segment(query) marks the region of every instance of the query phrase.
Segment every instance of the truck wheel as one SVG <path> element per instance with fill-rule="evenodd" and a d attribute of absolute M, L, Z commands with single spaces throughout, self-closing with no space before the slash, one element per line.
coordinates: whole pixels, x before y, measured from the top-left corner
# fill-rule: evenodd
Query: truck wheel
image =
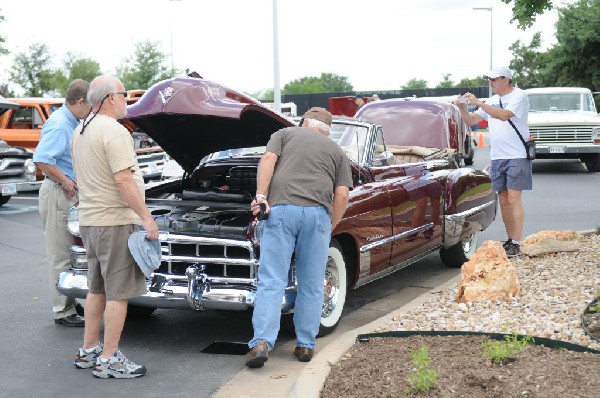
<path fill-rule="evenodd" d="M 470 259 L 477 249 L 479 239 L 480 231 L 476 231 L 476 232 L 468 236 L 460 242 L 448 248 L 442 248 L 440 251 L 440 256 L 443 263 L 447 266 L 453 268 L 460 268 L 464 263 Z"/>
<path fill-rule="evenodd" d="M 587 155 L 583 160 L 588 172 L 600 172 L 600 154 L 593 154 L 591 155 Z"/>
<path fill-rule="evenodd" d="M 145 307 L 133 305 L 129 304 L 127 310 L 127 318 L 130 319 L 144 319 L 149 317 L 157 308 L 155 307 Z"/>
<path fill-rule="evenodd" d="M 347 291 L 347 273 L 346 266 L 341 246 L 335 239 L 332 239 L 328 253 L 328 262 L 326 266 L 324 284 L 324 298 L 320 326 L 318 336 L 320 337 L 330 334 L 336 328 L 340 321 L 345 303 Z"/>
<path fill-rule="evenodd" d="M 5 204 L 10 200 L 11 196 L 1 196 L 0 194 L 0 206 L 1 206 Z"/>

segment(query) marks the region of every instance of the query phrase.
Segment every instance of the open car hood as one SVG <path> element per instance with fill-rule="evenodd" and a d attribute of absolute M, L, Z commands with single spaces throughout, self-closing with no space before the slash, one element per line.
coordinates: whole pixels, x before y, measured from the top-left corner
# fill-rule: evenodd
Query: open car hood
<path fill-rule="evenodd" d="M 293 122 L 284 116 L 250 97 L 214 82 L 192 77 L 178 77 L 157 83 L 148 89 L 136 104 L 128 106 L 128 114 L 126 118 L 155 140 L 188 173 L 193 171 L 203 157 L 213 152 L 238 148 L 264 146 L 274 132 L 284 127 L 293 126 Z"/>

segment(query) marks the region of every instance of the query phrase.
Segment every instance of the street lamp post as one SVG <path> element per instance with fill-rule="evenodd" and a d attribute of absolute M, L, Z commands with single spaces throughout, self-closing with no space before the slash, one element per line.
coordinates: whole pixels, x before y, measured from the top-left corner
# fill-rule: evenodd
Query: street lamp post
<path fill-rule="evenodd" d="M 171 56 L 170 54 L 171 62 L 171 72 L 175 71 L 174 67 L 173 50 L 173 38 L 172 19 L 171 2 L 180 1 L 182 0 L 168 0 L 169 4 L 169 20 L 170 40 L 170 48 Z"/>
<path fill-rule="evenodd" d="M 273 0 L 272 3 L 273 25 L 273 53 L 274 75 L 274 107 L 276 111 L 281 112 L 281 94 L 280 87 L 279 64 L 278 34 L 278 21 L 277 4 L 277 0 Z"/>
<path fill-rule="evenodd" d="M 494 69 L 493 68 L 493 7 L 491 6 L 489 7 L 473 7 L 473 10 L 485 10 L 490 12 L 490 70 Z M 489 97 L 492 97 L 493 94 L 491 85 L 489 85 Z"/>

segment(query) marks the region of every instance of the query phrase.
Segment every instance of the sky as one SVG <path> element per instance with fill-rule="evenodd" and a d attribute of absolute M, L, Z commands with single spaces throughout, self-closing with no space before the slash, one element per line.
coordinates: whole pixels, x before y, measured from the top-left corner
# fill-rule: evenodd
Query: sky
<path fill-rule="evenodd" d="M 511 7 L 498 0 L 277 0 L 280 86 L 304 76 L 318 76 L 324 72 L 347 76 L 355 91 L 370 92 L 396 90 L 412 78 L 426 80 L 432 88 L 450 72 L 452 81 L 484 75 L 490 68 L 490 33 L 492 29 L 492 66 L 508 65 L 512 57 L 509 46 L 517 40 L 529 45 L 534 32 L 542 31 L 542 50 L 556 44 L 554 26 L 559 16 L 555 8 L 538 17 L 532 28 L 522 31 L 513 21 Z M 66 53 L 71 52 L 97 60 L 103 73 L 115 74 L 117 68 L 134 55 L 134 43 L 147 40 L 157 41 L 166 57 L 166 64 L 181 71 L 194 70 L 205 78 L 248 93 L 258 92 L 274 87 L 273 34 L 273 0 L 109 0 L 93 1 L 71 0 L 0 0 L 0 14 L 6 18 L 0 25 L 0 33 L 10 54 L 0 57 L 0 82 L 9 81 L 14 54 L 26 51 L 32 43 L 44 42 L 49 46 L 55 67 L 62 65 Z M 490 30 L 490 11 L 472 9 L 492 6 L 493 23 Z M 565 4 L 571 0 L 554 0 L 553 4 Z M 10 85 L 19 94 L 19 87 Z"/>

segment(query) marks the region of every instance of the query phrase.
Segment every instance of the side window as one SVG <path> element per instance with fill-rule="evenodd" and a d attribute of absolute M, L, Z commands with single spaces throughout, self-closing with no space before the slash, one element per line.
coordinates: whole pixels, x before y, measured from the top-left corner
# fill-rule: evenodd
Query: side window
<path fill-rule="evenodd" d="M 372 163 L 371 161 L 371 166 L 382 166 L 381 155 L 386 149 L 385 144 L 383 137 L 383 132 L 381 128 L 379 128 L 376 133 L 375 146 L 375 150 L 373 156 Z"/>
<path fill-rule="evenodd" d="M 30 107 L 21 107 L 13 112 L 9 126 L 10 129 L 30 129 L 39 128 L 43 123 L 41 116 L 36 108 Z"/>

